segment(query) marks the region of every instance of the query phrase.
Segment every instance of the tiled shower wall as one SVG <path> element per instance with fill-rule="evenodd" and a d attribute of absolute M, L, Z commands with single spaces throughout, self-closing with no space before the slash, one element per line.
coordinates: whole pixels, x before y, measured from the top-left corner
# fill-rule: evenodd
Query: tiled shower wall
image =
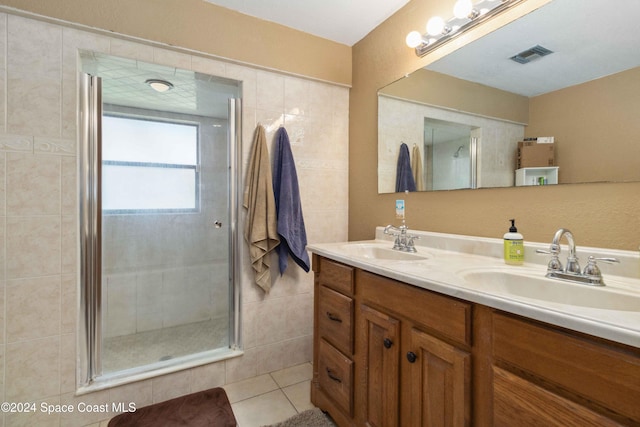
<path fill-rule="evenodd" d="M 309 243 L 347 240 L 348 158 L 348 88 L 286 75 L 162 47 L 0 12 L 0 371 L 2 401 L 62 404 L 125 402 L 133 401 L 140 406 L 305 362 L 311 359 L 313 277 L 296 267 L 293 262 L 282 277 L 274 273 L 274 285 L 269 296 L 252 284 L 246 246 L 242 244 L 242 303 L 244 356 L 76 397 L 76 335 L 78 328 L 78 242 L 77 163 L 78 147 L 76 136 L 78 48 L 241 80 L 243 89 L 243 160 L 246 165 L 256 123 L 264 124 L 270 144 L 279 124 L 287 127 L 296 161 Z M 85 425 L 114 415 L 101 413 L 46 414 L 38 411 L 28 414 L 3 414 L 5 425 Z"/>

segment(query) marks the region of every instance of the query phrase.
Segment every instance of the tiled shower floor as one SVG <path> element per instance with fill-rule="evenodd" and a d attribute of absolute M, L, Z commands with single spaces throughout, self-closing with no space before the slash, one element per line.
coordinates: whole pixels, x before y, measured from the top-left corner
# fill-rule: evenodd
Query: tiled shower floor
<path fill-rule="evenodd" d="M 179 326 L 138 333 L 130 335 L 108 338 L 104 339 L 102 353 L 103 372 L 107 373 L 131 368 L 190 354 L 228 346 L 228 318 L 224 317 L 216 319 Z"/>

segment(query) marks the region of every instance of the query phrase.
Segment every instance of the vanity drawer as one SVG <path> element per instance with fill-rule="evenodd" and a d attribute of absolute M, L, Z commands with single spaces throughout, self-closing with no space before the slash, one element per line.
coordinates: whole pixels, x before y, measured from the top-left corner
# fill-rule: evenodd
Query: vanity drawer
<path fill-rule="evenodd" d="M 471 324 L 472 304 L 468 303 L 433 292 L 360 270 L 358 269 L 356 279 L 358 286 L 358 291 L 364 300 L 378 305 L 388 310 L 392 310 L 400 316 L 409 318 L 416 323 L 440 334 L 458 343 L 471 346 Z"/>
<path fill-rule="evenodd" d="M 353 316 L 354 306 L 353 299 L 335 291 L 325 286 L 321 285 L 319 288 L 319 296 L 318 329 L 320 336 L 332 344 L 338 349 L 344 353 L 349 355 L 353 354 Z"/>
<path fill-rule="evenodd" d="M 353 416 L 353 362 L 324 340 L 321 339 L 319 346 L 318 379 L 320 387 L 334 402 L 338 406 L 349 416 Z"/>
<path fill-rule="evenodd" d="M 493 349 L 494 363 L 515 367 L 531 374 L 547 383 L 551 383 L 636 421 L 640 421 L 640 352 L 636 349 L 612 344 L 606 341 L 565 330 L 494 312 L 493 319 Z"/>
<path fill-rule="evenodd" d="M 354 268 L 321 257 L 321 262 L 319 271 L 320 283 L 344 294 L 350 295 L 354 295 Z"/>
<path fill-rule="evenodd" d="M 609 427 L 620 426 L 622 425 L 600 414 L 567 399 L 507 371 L 494 366 L 493 373 L 494 380 L 493 395 L 493 426 L 515 426 L 519 425 L 532 426 L 586 426 Z"/>

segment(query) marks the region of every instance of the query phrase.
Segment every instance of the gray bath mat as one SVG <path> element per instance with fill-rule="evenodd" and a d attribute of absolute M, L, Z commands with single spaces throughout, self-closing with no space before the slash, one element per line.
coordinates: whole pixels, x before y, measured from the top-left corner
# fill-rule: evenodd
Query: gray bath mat
<path fill-rule="evenodd" d="M 282 422 L 268 426 L 262 426 L 265 427 L 336 427 L 336 425 L 329 416 L 324 414 L 319 408 L 315 408 L 313 409 L 307 410 L 295 415 L 288 419 Z"/>

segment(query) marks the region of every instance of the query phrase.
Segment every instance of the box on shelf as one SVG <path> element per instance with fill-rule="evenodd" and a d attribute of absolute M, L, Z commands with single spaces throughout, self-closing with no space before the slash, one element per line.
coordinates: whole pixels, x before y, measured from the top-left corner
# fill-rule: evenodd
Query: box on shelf
<path fill-rule="evenodd" d="M 529 167 L 542 167 L 553 166 L 555 165 L 554 152 L 554 143 L 538 143 L 535 141 L 518 141 L 517 156 L 517 160 L 516 169 L 519 169 Z"/>

